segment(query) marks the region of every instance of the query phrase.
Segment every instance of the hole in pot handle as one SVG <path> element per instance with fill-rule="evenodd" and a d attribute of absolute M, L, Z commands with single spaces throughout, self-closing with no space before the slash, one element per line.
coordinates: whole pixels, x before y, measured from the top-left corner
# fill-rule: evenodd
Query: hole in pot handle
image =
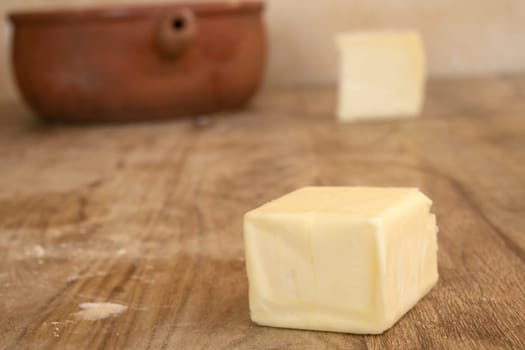
<path fill-rule="evenodd" d="M 183 7 L 182 9 L 174 10 L 160 16 L 155 40 L 158 52 L 163 58 L 170 59 L 176 59 L 186 51 L 190 47 L 197 32 L 195 16 L 191 10 Z"/>

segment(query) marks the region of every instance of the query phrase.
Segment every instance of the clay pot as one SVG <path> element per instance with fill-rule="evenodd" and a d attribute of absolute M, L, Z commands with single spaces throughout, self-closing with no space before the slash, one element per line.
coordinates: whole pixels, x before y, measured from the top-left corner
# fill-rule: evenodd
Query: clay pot
<path fill-rule="evenodd" d="M 245 105 L 258 89 L 264 70 L 266 51 L 264 26 L 262 18 L 263 3 L 259 1 L 247 2 L 201 3 L 176 4 L 141 7 L 115 7 L 103 9 L 22 12 L 11 14 L 10 19 L 14 25 L 13 62 L 17 82 L 24 98 L 40 117 L 54 121 L 120 121 L 156 119 L 205 114 L 236 109 Z"/>

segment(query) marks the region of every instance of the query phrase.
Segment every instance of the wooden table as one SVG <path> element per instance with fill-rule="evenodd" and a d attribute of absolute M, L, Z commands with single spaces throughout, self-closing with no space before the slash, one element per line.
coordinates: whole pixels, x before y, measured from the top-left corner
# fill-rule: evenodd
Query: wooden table
<path fill-rule="evenodd" d="M 441 349 L 525 349 L 525 77 L 433 81 L 423 117 L 417 120 L 370 122 L 342 125 L 334 121 L 335 90 L 331 87 L 268 91 L 258 98 L 249 110 L 213 120 L 202 119 L 127 125 L 53 126 L 37 123 L 17 106 L 3 106 L 0 116 L 0 347 L 8 349 L 96 349 L 107 348 L 130 349 Z M 439 284 L 393 328 L 381 336 L 363 336 L 258 327 L 249 320 L 241 222 L 243 213 L 273 198 L 304 185 L 349 185 L 418 186 L 433 199 L 439 226 Z M 128 306 L 126 311 L 89 321 L 80 312 L 80 303 L 110 302 Z"/>

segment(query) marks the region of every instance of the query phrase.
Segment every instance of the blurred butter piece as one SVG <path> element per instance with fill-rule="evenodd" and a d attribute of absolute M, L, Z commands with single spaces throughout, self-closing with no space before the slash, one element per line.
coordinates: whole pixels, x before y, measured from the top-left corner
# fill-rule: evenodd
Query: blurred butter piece
<path fill-rule="evenodd" d="M 424 48 L 420 34 L 415 31 L 369 31 L 363 32 L 341 33 L 335 38 L 340 54 L 339 96 L 337 116 L 340 121 L 350 121 L 364 119 L 382 119 L 415 117 L 420 114 L 424 100 L 426 75 Z"/>
<path fill-rule="evenodd" d="M 308 187 L 293 192 L 245 214 L 244 230 L 246 261 L 249 284 L 249 298 L 251 318 L 257 324 L 278 327 L 370 334 L 382 333 L 396 322 L 428 292 L 438 279 L 437 262 L 437 228 L 435 216 L 430 212 L 431 200 L 415 188 L 325 187 Z"/>

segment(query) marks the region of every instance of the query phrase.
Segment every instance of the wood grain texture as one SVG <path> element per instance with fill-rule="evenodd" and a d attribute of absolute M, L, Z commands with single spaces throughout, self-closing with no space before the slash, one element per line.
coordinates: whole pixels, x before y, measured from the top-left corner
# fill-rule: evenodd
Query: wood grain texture
<path fill-rule="evenodd" d="M 37 123 L 17 106 L 4 106 L 0 113 L 0 349 L 78 349 L 82 348 L 155 349 L 525 349 L 525 77 L 432 82 L 423 119 L 339 125 L 334 121 L 335 88 L 266 91 L 248 111 L 218 118 L 129 125 L 53 126 Z M 393 328 L 381 336 L 361 336 L 260 327 L 250 323 L 241 226 L 243 213 L 267 201 L 304 185 L 418 186 L 433 199 L 439 225 L 439 284 Z M 110 302 L 129 306 L 124 313 L 93 322 L 74 317 L 84 302 Z"/>

